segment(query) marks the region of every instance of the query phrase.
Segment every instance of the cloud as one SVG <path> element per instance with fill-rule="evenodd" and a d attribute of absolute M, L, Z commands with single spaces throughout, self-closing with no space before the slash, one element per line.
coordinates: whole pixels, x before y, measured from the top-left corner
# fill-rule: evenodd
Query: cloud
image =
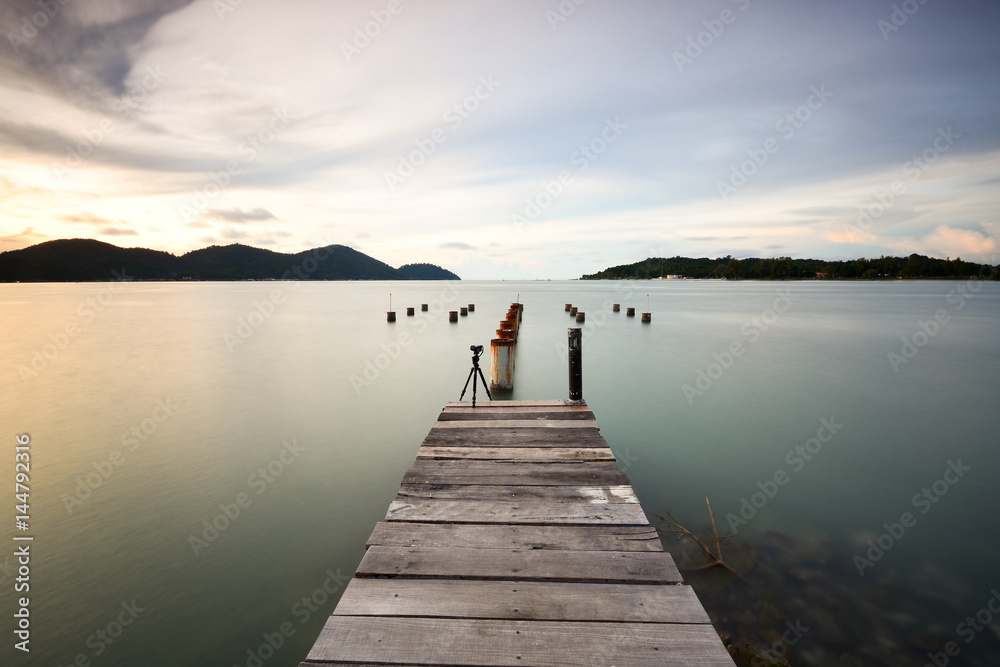
<path fill-rule="evenodd" d="M 46 235 L 35 232 L 33 227 L 27 227 L 19 233 L 5 236 L 0 236 L 0 249 L 17 249 L 29 246 L 47 240 Z M 13 246 L 8 248 L 5 246 Z"/>
<path fill-rule="evenodd" d="M 68 214 L 60 215 L 59 219 L 66 222 L 99 225 L 108 225 L 111 221 L 107 219 L 88 212 L 78 214 Z"/>
<path fill-rule="evenodd" d="M 230 209 L 212 209 L 205 213 L 205 217 L 230 222 L 240 223 L 244 222 L 268 220 L 275 220 L 276 218 L 271 212 L 266 209 L 260 207 L 246 210 L 238 207 Z"/>
<path fill-rule="evenodd" d="M 220 232 L 223 238 L 236 240 L 246 238 L 250 236 L 247 232 L 229 227 L 230 228 L 225 228 Z"/>
<path fill-rule="evenodd" d="M 727 241 L 736 241 L 745 240 L 750 237 L 744 236 L 734 236 L 730 237 L 714 236 L 704 236 L 700 237 L 685 237 L 683 241 L 704 242 Z"/>
<path fill-rule="evenodd" d="M 134 229 L 110 227 L 104 227 L 97 232 L 98 235 L 107 236 L 137 236 L 138 232 Z"/>
<path fill-rule="evenodd" d="M 38 14 L 42 4 L 34 0 L 4 0 L 4 11 L 0 12 L 0 32 L 7 43 L 0 51 L 0 83 L 9 83 L 11 79 L 31 82 L 61 96 L 92 108 L 107 106 L 111 96 L 123 93 L 136 56 L 142 52 L 139 47 L 150 31 L 162 18 L 191 4 L 194 0 L 109 0 L 98 2 L 53 2 L 44 22 L 31 19 Z"/>
<path fill-rule="evenodd" d="M 961 257 L 968 260 L 975 259 L 987 259 L 998 250 L 997 237 L 988 236 L 980 231 L 953 228 L 946 225 L 942 225 L 929 234 L 916 241 L 914 245 L 922 254 L 950 257 Z"/>
<path fill-rule="evenodd" d="M 443 249 L 463 250 L 470 251 L 474 251 L 478 249 L 474 246 L 463 242 L 447 242 L 439 244 L 438 248 Z"/>

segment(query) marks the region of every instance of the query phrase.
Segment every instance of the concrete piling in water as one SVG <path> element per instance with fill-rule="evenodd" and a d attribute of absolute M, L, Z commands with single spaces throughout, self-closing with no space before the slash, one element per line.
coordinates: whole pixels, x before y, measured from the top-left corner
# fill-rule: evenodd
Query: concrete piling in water
<path fill-rule="evenodd" d="M 573 305 L 568 303 L 566 304 L 565 305 L 565 312 L 569 312 L 571 310 L 572 306 Z"/>
<path fill-rule="evenodd" d="M 407 307 L 406 310 L 406 315 L 409 316 L 414 316 L 415 314 L 415 308 L 413 307 Z"/>
<path fill-rule="evenodd" d="M 585 313 L 580 311 L 578 311 L 576 315 L 576 322 L 579 323 L 584 323 L 585 321 Z"/>
<path fill-rule="evenodd" d="M 423 312 L 427 312 L 428 310 L 428 304 L 421 304 L 421 311 Z"/>
<path fill-rule="evenodd" d="M 475 312 L 475 304 L 470 303 L 467 307 L 469 313 Z"/>
<path fill-rule="evenodd" d="M 620 312 L 620 304 L 613 304 L 613 312 Z"/>
<path fill-rule="evenodd" d="M 634 307 L 631 307 L 627 308 L 626 313 L 627 317 L 634 317 L 635 315 L 635 309 Z"/>
<path fill-rule="evenodd" d="M 461 307 L 460 310 L 460 315 L 464 317 L 464 316 L 468 316 L 468 312 L 469 312 L 467 307 Z"/>
<path fill-rule="evenodd" d="M 395 322 L 396 320 L 396 313 L 393 311 L 388 311 L 387 314 L 387 322 Z"/>
<path fill-rule="evenodd" d="M 569 377 L 569 399 L 572 401 L 582 401 L 582 330 L 579 328 L 568 328 L 568 355 Z"/>
<path fill-rule="evenodd" d="M 449 314 L 449 322 L 454 323 L 458 322 L 458 318 L 459 316 L 458 311 L 450 311 Z"/>
<path fill-rule="evenodd" d="M 644 323 L 651 323 L 651 313 L 647 312 L 641 314 L 641 322 Z"/>
<path fill-rule="evenodd" d="M 514 356 L 515 340 L 493 339 L 491 343 L 491 362 L 490 385 L 491 391 L 504 390 L 512 390 L 514 375 Z"/>
<path fill-rule="evenodd" d="M 575 317 L 576 316 L 578 312 L 578 308 L 576 307 L 572 307 L 569 312 L 571 317 Z"/>

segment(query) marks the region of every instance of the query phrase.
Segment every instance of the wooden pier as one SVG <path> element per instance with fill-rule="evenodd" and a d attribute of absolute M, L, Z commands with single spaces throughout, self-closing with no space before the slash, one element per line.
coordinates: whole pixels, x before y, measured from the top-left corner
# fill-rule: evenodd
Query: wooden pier
<path fill-rule="evenodd" d="M 686 586 L 601 434 L 593 413 L 584 403 L 561 400 L 521 401 L 449 403 L 424 441 L 383 521 L 376 525 L 361 564 L 302 666 L 341 665 L 490 665 L 533 666 L 626 665 L 735 666 L 692 588 Z"/>

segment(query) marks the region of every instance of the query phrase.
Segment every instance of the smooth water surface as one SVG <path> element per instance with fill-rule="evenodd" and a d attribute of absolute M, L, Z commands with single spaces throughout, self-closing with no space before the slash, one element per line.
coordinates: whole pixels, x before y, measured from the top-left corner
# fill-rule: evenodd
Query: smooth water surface
<path fill-rule="evenodd" d="M 470 366 L 470 344 L 488 344 L 511 301 L 525 303 L 512 398 L 564 398 L 567 390 L 565 302 L 584 309 L 584 394 L 649 514 L 667 514 L 698 531 L 709 526 L 704 497 L 709 496 L 722 530 L 744 529 L 734 543 L 755 589 L 731 579 L 689 577 L 724 632 L 770 644 L 787 621 L 812 627 L 792 648 L 796 664 L 923 664 L 950 640 L 961 648 L 961 664 L 1000 664 L 1000 617 L 968 635 L 958 624 L 983 609 L 1000 583 L 997 479 L 1000 472 L 1000 287 L 992 282 L 789 283 L 657 281 L 653 282 L 145 283 L 0 285 L 4 488 L 13 489 L 15 435 L 31 434 L 30 531 L 15 531 L 13 494 L 7 494 L 0 566 L 4 636 L 1 664 L 69 666 L 81 654 L 94 665 L 297 666 L 318 634 L 431 425 L 446 401 L 457 400 Z M 31 654 L 13 650 L 14 534 L 31 534 Z M 857 560 L 907 511 L 914 519 L 860 575 Z M 469 302 L 477 311 L 449 325 L 446 312 Z M 625 307 L 648 310 L 653 324 L 625 317 Z M 385 323 L 390 291 L 398 322 Z"/>

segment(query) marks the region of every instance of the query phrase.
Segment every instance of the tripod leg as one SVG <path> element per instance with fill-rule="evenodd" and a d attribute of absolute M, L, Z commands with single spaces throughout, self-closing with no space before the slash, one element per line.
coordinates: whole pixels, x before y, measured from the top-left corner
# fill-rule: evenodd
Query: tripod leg
<path fill-rule="evenodd" d="M 475 408 L 476 404 L 477 381 L 475 375 L 475 366 L 472 370 L 473 382 L 473 390 L 472 407 Z"/>
<path fill-rule="evenodd" d="M 469 376 L 466 381 L 465 385 L 460 396 L 460 401 L 463 400 L 465 394 L 467 390 L 469 382 L 473 377 L 475 369 L 471 369 Z M 475 386 L 474 391 L 475 393 Z"/>
<path fill-rule="evenodd" d="M 484 385 L 484 388 L 490 400 L 493 400 L 489 389 L 489 386 L 484 377 L 480 368 L 477 366 L 475 370 L 477 370 L 482 381 Z"/>

